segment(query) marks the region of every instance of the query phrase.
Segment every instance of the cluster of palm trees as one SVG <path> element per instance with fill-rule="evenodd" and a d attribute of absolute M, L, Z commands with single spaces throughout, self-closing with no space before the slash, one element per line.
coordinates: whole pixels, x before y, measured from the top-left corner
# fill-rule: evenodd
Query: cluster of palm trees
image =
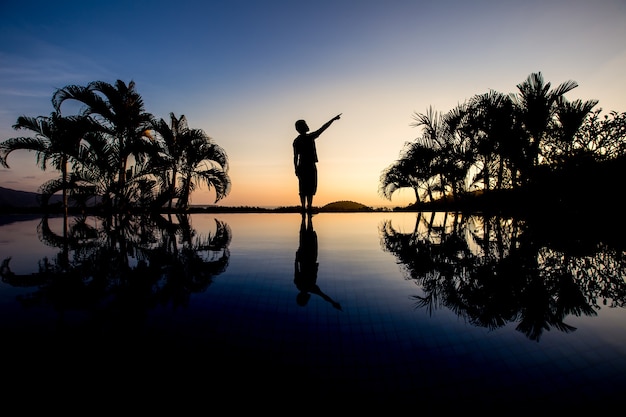
<path fill-rule="evenodd" d="M 29 117 L 20 115 L 13 129 L 30 131 L 35 136 L 9 138 L 0 143 L 0 164 L 9 168 L 7 157 L 15 150 L 35 151 L 37 163 L 44 171 L 49 164 L 60 173 L 60 177 L 46 182 L 39 189 L 45 207 L 51 196 L 60 192 L 63 196 L 63 206 L 66 212 L 70 200 L 74 205 L 86 207 L 90 201 L 102 209 L 116 212 L 172 210 L 188 210 L 192 191 L 202 185 L 214 190 L 216 203 L 230 193 L 231 183 L 228 173 L 228 158 L 226 152 L 201 130 L 190 128 L 184 115 L 178 118 L 171 112 L 169 123 L 145 111 L 143 99 L 136 90 L 134 80 L 127 84 L 120 80 L 113 84 L 95 80 L 85 86 L 69 85 L 54 92 L 52 99 L 54 110 L 49 116 Z M 71 100 L 83 106 L 78 114 L 66 116 L 61 111 L 63 104 Z"/>
<path fill-rule="evenodd" d="M 555 167 L 577 158 L 591 158 L 598 162 L 623 155 L 626 144 L 626 114 L 613 112 L 601 119 L 600 110 L 594 110 L 598 100 L 569 101 L 563 96 L 579 85 L 573 81 L 567 81 L 552 89 L 551 84 L 544 81 L 542 73 L 530 74 L 525 81 L 517 85 L 518 93 L 505 94 L 494 91 L 477 95 L 443 115 L 430 109 L 424 114 L 414 114 L 414 127 L 422 127 L 423 134 L 412 142 L 407 142 L 401 152 L 399 158 L 380 174 L 379 194 L 389 200 L 399 189 L 410 188 L 415 192 L 416 204 L 450 198 L 454 200 L 463 195 L 478 190 L 482 191 L 515 189 L 528 184 L 536 177 L 539 166 Z"/>

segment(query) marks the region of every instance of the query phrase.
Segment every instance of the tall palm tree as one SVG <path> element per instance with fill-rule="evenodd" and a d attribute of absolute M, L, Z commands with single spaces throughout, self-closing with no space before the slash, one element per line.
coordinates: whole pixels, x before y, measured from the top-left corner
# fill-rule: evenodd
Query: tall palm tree
<path fill-rule="evenodd" d="M 99 125 L 104 133 L 109 136 L 111 141 L 117 141 L 118 158 L 116 162 L 117 168 L 117 180 L 116 199 L 118 205 L 129 203 L 125 198 L 129 160 L 132 156 L 139 163 L 145 162 L 144 158 L 149 149 L 154 149 L 145 134 L 153 117 L 144 110 L 143 99 L 136 90 L 134 80 L 126 84 L 118 79 L 114 85 L 100 81 L 94 81 L 85 86 L 69 85 L 56 91 L 53 96 L 52 101 L 56 111 L 60 112 L 62 104 L 68 100 L 75 100 L 85 104 L 80 114 L 91 116 Z"/>
<path fill-rule="evenodd" d="M 452 187 L 453 198 L 456 199 L 462 192 L 467 191 L 472 181 L 468 184 L 468 177 L 470 172 L 476 161 L 476 151 L 473 145 L 472 137 L 468 136 L 463 127 L 466 123 L 469 115 L 467 107 L 467 104 L 459 104 L 441 117 L 446 127 L 448 152 L 449 156 L 448 161 L 448 180 Z"/>
<path fill-rule="evenodd" d="M 49 116 L 32 117 L 22 116 L 18 117 L 17 121 L 12 127 L 17 130 L 28 130 L 34 133 L 35 137 L 18 137 L 10 138 L 0 143 L 0 164 L 9 168 L 7 157 L 15 150 L 25 150 L 35 152 L 37 164 L 45 171 L 49 163 L 62 174 L 60 181 L 52 180 L 56 185 L 55 191 L 60 188 L 63 194 L 63 207 L 66 214 L 68 207 L 68 191 L 70 187 L 69 172 L 69 161 L 78 156 L 81 141 L 93 126 L 89 118 L 81 116 L 62 117 L 59 112 L 54 112 Z M 50 188 L 43 184 L 42 189 Z"/>
<path fill-rule="evenodd" d="M 495 189 L 502 189 L 505 185 L 505 176 L 510 180 L 511 185 L 515 184 L 518 160 L 523 151 L 524 136 L 516 116 L 513 102 L 510 96 L 494 91 L 483 94 L 477 95 L 470 99 L 468 107 L 469 113 L 466 124 L 464 128 L 471 139 L 477 156 L 482 166 L 480 175 L 483 179 L 483 186 L 486 191 L 490 190 L 492 181 L 492 175 L 495 176 Z M 491 173 L 492 167 L 498 171 Z"/>
<path fill-rule="evenodd" d="M 170 125 L 163 119 L 153 120 L 151 129 L 158 134 L 163 151 L 160 154 L 162 158 L 156 158 L 151 161 L 162 180 L 162 188 L 161 197 L 154 202 L 161 207 L 165 198 L 168 203 L 168 207 L 171 211 L 173 202 L 177 197 L 176 187 L 180 170 L 184 161 L 184 146 L 191 141 L 190 134 L 191 133 L 185 115 L 177 118 L 174 113 L 170 113 Z"/>
<path fill-rule="evenodd" d="M 446 182 L 444 177 L 446 173 L 443 167 L 445 164 L 445 155 L 447 147 L 447 133 L 440 114 L 430 106 L 426 113 L 415 113 L 413 127 L 422 127 L 422 135 L 415 140 L 423 146 L 430 148 L 436 151 L 436 155 L 431 164 L 432 173 L 434 179 L 436 177 L 439 185 L 439 189 L 445 199 L 445 186 Z"/>
<path fill-rule="evenodd" d="M 527 148 L 527 163 L 533 166 L 537 166 L 540 162 L 540 156 L 541 144 L 555 123 L 555 117 L 558 107 L 558 101 L 565 94 L 578 86 L 577 82 L 570 80 L 560 84 L 555 89 L 551 89 L 551 83 L 544 82 L 543 76 L 540 72 L 531 74 L 524 82 L 517 85 L 519 92 L 510 96 L 516 105 L 520 120 L 529 134 L 529 142 Z"/>
<path fill-rule="evenodd" d="M 473 163 L 472 150 L 461 127 L 466 114 L 465 105 L 461 104 L 445 114 L 440 114 L 431 108 L 425 113 L 415 113 L 413 127 L 422 127 L 423 135 L 417 139 L 419 143 L 436 151 L 436 156 L 431 164 L 432 174 L 437 178 L 437 182 L 442 198 L 446 199 L 446 190 L 450 187 L 453 198 L 456 198 L 463 187 L 469 168 Z"/>

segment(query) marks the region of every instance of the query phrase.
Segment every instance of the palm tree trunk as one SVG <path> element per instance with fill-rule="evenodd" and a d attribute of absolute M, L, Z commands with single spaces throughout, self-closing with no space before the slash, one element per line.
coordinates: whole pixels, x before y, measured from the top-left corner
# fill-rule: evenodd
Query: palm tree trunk
<path fill-rule="evenodd" d="M 420 203 L 419 189 L 418 186 L 414 186 L 413 189 L 415 196 L 416 200 L 416 204 Z"/>
<path fill-rule="evenodd" d="M 496 189 L 501 190 L 504 188 L 503 181 L 504 183 L 504 162 L 502 157 L 501 156 L 497 159 L 499 159 L 498 170 L 497 176 Z"/>
<path fill-rule="evenodd" d="M 485 154 L 484 158 L 485 164 L 483 168 L 483 173 L 484 191 L 489 192 L 490 190 L 490 176 L 491 176 L 489 167 L 490 165 L 491 160 L 489 156 Z"/>
<path fill-rule="evenodd" d="M 68 174 L 67 169 L 68 162 L 66 157 L 64 157 L 61 165 L 62 175 L 62 197 L 63 211 L 65 218 L 67 218 L 68 212 L 68 197 L 67 192 L 68 182 L 67 178 Z"/>
<path fill-rule="evenodd" d="M 122 205 L 126 206 L 127 204 L 124 197 L 126 186 L 126 175 L 127 161 L 127 157 L 122 156 L 120 162 L 119 172 L 118 177 L 118 189 L 116 193 L 116 199 L 115 208 L 120 209 Z"/>
<path fill-rule="evenodd" d="M 174 166 L 172 173 L 170 186 L 169 189 L 169 203 L 168 207 L 170 211 L 171 211 L 173 203 L 173 199 L 175 198 L 175 187 L 176 183 L 177 171 L 176 167 Z"/>
<path fill-rule="evenodd" d="M 62 194 L 63 216 L 63 236 L 65 241 L 66 241 L 68 233 L 69 228 L 68 223 L 68 196 L 67 192 L 68 184 L 67 178 L 68 174 L 67 164 L 67 159 L 64 155 L 63 160 L 61 167 L 62 167 L 62 182 L 63 180 L 62 189 Z"/>
<path fill-rule="evenodd" d="M 445 192 L 446 186 L 446 180 L 443 174 L 441 174 L 439 175 L 440 183 L 440 190 L 442 201 L 445 201 L 446 199 L 446 190 Z"/>
<path fill-rule="evenodd" d="M 188 208 L 189 202 L 189 198 L 191 190 L 191 181 L 192 181 L 190 177 L 188 177 L 184 179 L 183 189 L 180 196 L 179 195 L 178 206 L 181 208 L 185 210 Z"/>

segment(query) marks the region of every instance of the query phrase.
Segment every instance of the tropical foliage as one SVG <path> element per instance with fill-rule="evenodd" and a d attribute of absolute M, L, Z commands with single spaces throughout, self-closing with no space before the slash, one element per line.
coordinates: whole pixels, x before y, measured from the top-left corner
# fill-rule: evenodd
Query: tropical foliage
<path fill-rule="evenodd" d="M 403 188 L 414 189 L 417 204 L 437 201 L 451 201 L 474 192 L 486 193 L 496 191 L 526 188 L 549 176 L 572 174 L 583 161 L 598 163 L 613 161 L 626 156 L 626 113 L 612 112 L 601 118 L 601 109 L 594 110 L 598 100 L 567 100 L 564 95 L 578 86 L 576 82 L 568 81 L 553 88 L 540 72 L 531 74 L 525 81 L 517 85 L 518 93 L 505 94 L 493 91 L 475 96 L 445 114 L 437 113 L 431 107 L 425 114 L 414 113 L 414 126 L 422 128 L 422 135 L 413 141 L 405 143 L 399 158 L 381 172 L 379 186 L 379 194 L 390 201 L 396 191 Z"/>
<path fill-rule="evenodd" d="M 0 143 L 0 164 L 9 168 L 8 155 L 17 150 L 35 151 L 39 167 L 45 170 L 50 162 L 61 174 L 59 180 L 51 180 L 40 187 L 44 205 L 54 193 L 63 192 L 65 211 L 71 198 L 75 206 L 86 207 L 88 201 L 96 201 L 99 208 L 109 211 L 126 211 L 174 209 L 183 210 L 188 209 L 193 191 L 203 185 L 214 190 L 216 202 L 229 195 L 231 184 L 228 174 L 228 158 L 226 152 L 201 130 L 189 128 L 185 117 L 176 118 L 172 112 L 170 125 L 148 113 L 133 81 L 127 84 L 120 80 L 113 84 L 95 80 L 85 86 L 72 85 L 56 90 L 52 97 L 53 113 L 48 117 L 20 117 L 13 128 L 32 131 L 36 137 L 14 137 Z M 62 109 L 69 100 L 81 104 L 79 115 L 62 116 Z"/>

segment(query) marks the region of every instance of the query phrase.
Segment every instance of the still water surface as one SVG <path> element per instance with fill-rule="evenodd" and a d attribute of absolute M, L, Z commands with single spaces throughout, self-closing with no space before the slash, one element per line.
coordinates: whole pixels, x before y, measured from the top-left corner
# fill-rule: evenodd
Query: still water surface
<path fill-rule="evenodd" d="M 254 393 L 257 402 L 276 405 L 276 396 L 298 398 L 306 409 L 333 400 L 335 404 L 405 406 L 426 410 L 509 410 L 505 413 L 604 407 L 619 404 L 626 388 L 626 261 L 622 250 L 598 244 L 594 250 L 581 253 L 548 247 L 530 238 L 521 221 L 437 213 L 319 213 L 308 219 L 296 214 L 193 214 L 184 218 L 138 219 L 111 223 L 95 217 L 70 218 L 65 235 L 62 217 L 49 219 L 0 216 L 0 261 L 4 261 L 0 286 L 0 329 L 3 335 L 2 361 L 13 364 L 12 382 L 28 385 L 28 392 L 56 392 L 60 378 L 74 395 L 92 395 L 106 384 L 136 400 L 138 386 L 159 391 L 158 396 L 209 395 L 216 402 L 235 392 L 243 399 Z M 144 399 L 155 405 L 154 395 Z"/>

